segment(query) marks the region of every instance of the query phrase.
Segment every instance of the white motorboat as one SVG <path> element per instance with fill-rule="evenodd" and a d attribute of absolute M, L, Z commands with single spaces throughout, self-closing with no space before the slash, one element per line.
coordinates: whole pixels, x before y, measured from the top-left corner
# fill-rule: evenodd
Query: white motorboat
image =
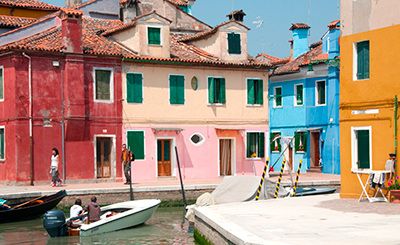
<path fill-rule="evenodd" d="M 97 234 L 119 230 L 131 227 L 145 223 L 154 213 L 161 202 L 159 199 L 148 199 L 146 200 L 128 201 L 101 207 L 101 220 L 88 224 L 83 224 L 79 227 L 75 228 L 68 227 L 70 228 L 66 229 L 65 220 L 63 225 L 61 214 L 55 213 L 60 210 L 52 210 L 53 212 L 44 215 L 44 225 L 49 234 L 53 237 L 69 235 L 72 236 L 89 236 Z M 55 224 L 61 224 L 57 228 Z M 70 223 L 68 219 L 66 223 Z"/>

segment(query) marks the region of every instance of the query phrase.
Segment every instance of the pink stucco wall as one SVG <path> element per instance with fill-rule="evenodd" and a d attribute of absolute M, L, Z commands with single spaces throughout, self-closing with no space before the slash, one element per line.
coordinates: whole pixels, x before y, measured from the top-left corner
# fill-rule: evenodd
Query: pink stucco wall
<path fill-rule="evenodd" d="M 171 152 L 172 165 L 172 175 L 179 179 L 179 177 L 174 146 L 177 146 L 183 179 L 217 179 L 219 176 L 219 138 L 230 138 L 234 139 L 234 157 L 232 160 L 233 168 L 233 175 L 253 175 L 254 172 L 252 159 L 245 159 L 245 139 L 246 131 L 255 131 L 266 132 L 268 127 L 257 127 L 228 130 L 213 126 L 191 127 L 182 127 L 178 126 L 170 127 L 161 126 L 153 127 L 136 127 L 127 126 L 123 128 L 122 139 L 123 143 L 127 143 L 127 131 L 133 130 L 136 131 L 144 131 L 145 139 L 145 160 L 137 160 L 132 163 L 132 182 L 145 181 L 156 181 L 158 176 L 157 171 L 157 150 L 156 143 L 158 138 L 172 138 Z M 257 175 L 261 176 L 265 163 L 266 158 L 255 158 L 255 163 Z M 190 137 L 195 133 L 200 133 L 206 140 L 200 145 L 195 145 L 190 141 Z M 152 128 L 179 128 L 183 131 L 156 131 Z"/>

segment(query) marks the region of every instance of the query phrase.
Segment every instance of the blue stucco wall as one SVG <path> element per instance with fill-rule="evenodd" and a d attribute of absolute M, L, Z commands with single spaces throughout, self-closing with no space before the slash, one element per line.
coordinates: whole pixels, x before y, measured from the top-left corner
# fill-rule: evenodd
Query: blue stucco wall
<path fill-rule="evenodd" d="M 304 72 L 299 74 L 297 79 L 291 79 L 285 80 L 284 76 L 288 77 L 291 75 L 283 75 L 279 76 L 281 82 L 275 82 L 273 77 L 269 83 L 269 94 L 274 95 L 274 87 L 282 87 L 282 108 L 274 108 L 274 101 L 272 96 L 269 101 L 270 127 L 270 132 L 281 132 L 281 137 L 293 137 L 296 129 L 300 130 L 312 128 L 320 128 L 320 137 L 319 144 L 322 172 L 332 174 L 340 174 L 339 121 L 339 69 L 335 67 L 328 67 L 323 63 L 318 66 L 325 66 L 326 74 L 318 77 L 310 77 Z M 339 30 L 335 29 L 328 32 L 323 39 L 323 50 L 329 52 L 329 56 L 333 58 L 339 55 L 339 46 L 337 39 L 339 36 Z M 303 161 L 301 172 L 306 172 L 310 167 L 310 134 L 308 131 L 307 136 L 307 149 L 306 153 L 296 152 L 295 151 L 293 142 L 293 172 L 297 171 L 300 160 Z M 326 84 L 326 105 L 316 105 L 316 81 L 324 80 Z M 303 84 L 303 106 L 294 106 L 295 90 L 294 86 L 297 84 Z M 275 163 L 282 152 L 270 152 L 271 166 Z M 274 171 L 280 171 L 283 159 L 282 156 L 274 167 Z M 329 51 L 325 46 L 329 40 Z M 270 148 L 270 144 L 266 147 Z M 284 149 L 282 143 L 282 150 Z"/>
<path fill-rule="evenodd" d="M 300 55 L 307 52 L 308 50 L 308 29 L 295 29 L 291 32 L 293 32 L 293 59 L 297 58 Z"/>

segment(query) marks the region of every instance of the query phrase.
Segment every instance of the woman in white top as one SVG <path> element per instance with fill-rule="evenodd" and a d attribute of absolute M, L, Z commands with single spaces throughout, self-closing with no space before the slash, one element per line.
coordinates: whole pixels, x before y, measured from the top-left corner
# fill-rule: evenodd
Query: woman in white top
<path fill-rule="evenodd" d="M 59 160 L 59 156 L 58 149 L 54 148 L 52 150 L 51 164 L 51 168 L 50 172 L 52 176 L 52 182 L 51 186 L 53 187 L 57 186 L 57 182 L 59 187 L 60 185 L 61 187 L 61 181 L 58 176 L 59 176 L 58 168 Z"/>

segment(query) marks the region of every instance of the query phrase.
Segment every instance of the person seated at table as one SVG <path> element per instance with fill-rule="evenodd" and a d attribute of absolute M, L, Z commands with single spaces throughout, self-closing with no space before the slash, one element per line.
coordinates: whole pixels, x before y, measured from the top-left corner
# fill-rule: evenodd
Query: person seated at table
<path fill-rule="evenodd" d="M 97 221 L 100 220 L 100 213 L 101 211 L 99 205 L 95 202 L 97 202 L 97 200 L 96 196 L 92 196 L 91 199 L 91 203 L 87 204 L 84 208 L 81 213 L 82 216 L 86 210 L 88 212 L 87 217 L 86 219 L 85 217 L 84 223 L 89 223 L 89 224 Z"/>

